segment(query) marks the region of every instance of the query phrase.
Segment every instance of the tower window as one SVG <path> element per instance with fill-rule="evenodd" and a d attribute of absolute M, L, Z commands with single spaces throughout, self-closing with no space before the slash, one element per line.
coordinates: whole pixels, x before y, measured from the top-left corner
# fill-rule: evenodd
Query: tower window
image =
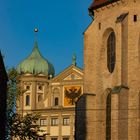
<path fill-rule="evenodd" d="M 57 106 L 58 106 L 59 102 L 58 96 L 57 98 L 56 96 L 54 105 Z"/>
<path fill-rule="evenodd" d="M 134 15 L 134 22 L 138 21 L 137 20 L 137 15 Z"/>
<path fill-rule="evenodd" d="M 26 106 L 29 106 L 30 104 L 30 96 L 28 95 L 26 95 Z"/>
<path fill-rule="evenodd" d="M 38 85 L 38 89 L 41 90 L 44 88 L 40 85 L 39 87 Z"/>
<path fill-rule="evenodd" d="M 43 98 L 42 95 L 38 95 L 38 102 L 42 101 Z"/>
<path fill-rule="evenodd" d="M 109 36 L 107 40 L 107 66 L 110 73 L 112 73 L 115 67 L 116 57 L 116 42 L 115 33 L 112 31 Z"/>
<path fill-rule="evenodd" d="M 26 86 L 26 90 L 30 90 L 30 86 L 28 86 L 30 85 Z"/>

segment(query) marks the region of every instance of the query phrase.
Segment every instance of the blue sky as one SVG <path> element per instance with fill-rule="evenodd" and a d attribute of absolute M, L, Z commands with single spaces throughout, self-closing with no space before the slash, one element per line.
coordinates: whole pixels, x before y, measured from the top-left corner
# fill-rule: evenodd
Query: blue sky
<path fill-rule="evenodd" d="M 88 15 L 88 8 L 92 2 L 92 0 L 0 0 L 0 48 L 4 56 L 5 65 L 9 67 L 14 66 L 16 67 L 19 63 L 29 55 L 33 49 L 35 36 L 34 33 L 34 29 L 36 26 L 39 30 L 37 37 L 39 48 L 43 56 L 49 60 L 53 64 L 55 68 L 56 74 L 60 72 L 71 64 L 72 60 L 72 55 L 74 52 L 77 56 L 77 63 L 79 67 L 83 67 L 83 34 L 82 34 L 87 27 L 90 23 L 91 19 Z"/>

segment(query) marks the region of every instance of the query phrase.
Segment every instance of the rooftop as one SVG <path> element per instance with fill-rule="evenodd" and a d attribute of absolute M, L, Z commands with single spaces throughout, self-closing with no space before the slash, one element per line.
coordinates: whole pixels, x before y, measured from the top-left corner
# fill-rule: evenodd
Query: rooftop
<path fill-rule="evenodd" d="M 89 6 L 89 10 L 94 10 L 109 4 L 120 0 L 94 0 L 90 7 Z"/>

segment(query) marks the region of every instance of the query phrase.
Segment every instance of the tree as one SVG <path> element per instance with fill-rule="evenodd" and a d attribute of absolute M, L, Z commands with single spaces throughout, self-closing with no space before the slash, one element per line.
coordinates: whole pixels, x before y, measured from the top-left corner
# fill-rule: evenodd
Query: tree
<path fill-rule="evenodd" d="M 9 118 L 14 112 L 15 114 L 16 104 L 16 99 L 18 99 L 18 98 L 24 91 L 21 90 L 19 86 L 17 86 L 19 81 L 17 79 L 18 74 L 15 68 L 10 68 L 12 69 L 8 69 L 8 77 L 9 79 L 8 84 L 8 88 L 7 103 L 7 114 Z"/>
<path fill-rule="evenodd" d="M 69 90 L 65 89 L 65 97 L 69 99 L 69 104 L 70 102 L 73 106 L 79 96 L 81 95 L 81 88 L 78 89 L 74 87 L 71 87 Z"/>
<path fill-rule="evenodd" d="M 40 132 L 44 133 L 43 135 L 45 135 L 45 133 L 40 129 L 39 125 L 37 125 L 37 121 L 39 120 L 39 115 L 37 114 L 28 114 L 24 116 L 24 117 L 17 113 L 16 112 L 16 100 L 18 100 L 21 95 L 25 93 L 25 90 L 22 90 L 22 87 L 19 86 L 19 81 L 17 79 L 18 74 L 15 68 L 12 68 L 8 70 L 8 75 L 9 79 L 8 86 L 8 90 L 7 107 L 7 119 L 8 117 L 7 124 L 7 134 L 6 138 L 9 139 L 11 137 L 15 137 L 21 139 L 19 140 L 24 140 L 28 139 L 33 140 L 39 139 L 37 138 L 40 137 Z"/>
<path fill-rule="evenodd" d="M 21 140 L 25 140 L 27 139 L 32 140 L 36 140 L 41 136 L 46 134 L 44 132 L 44 131 L 40 129 L 39 125 L 37 125 L 37 120 L 38 122 L 39 115 L 35 114 L 28 114 L 23 117 L 20 114 L 14 113 L 12 117 L 10 118 L 9 119 L 9 124 L 10 136 L 13 137 L 19 138 Z M 41 135 L 40 134 L 40 133 L 44 133 Z"/>

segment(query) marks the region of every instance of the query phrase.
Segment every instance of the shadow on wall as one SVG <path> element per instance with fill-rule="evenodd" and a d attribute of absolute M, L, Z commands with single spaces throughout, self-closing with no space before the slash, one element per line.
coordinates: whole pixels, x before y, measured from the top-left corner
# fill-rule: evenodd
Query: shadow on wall
<path fill-rule="evenodd" d="M 102 119 L 106 124 L 104 128 L 100 129 L 102 130 L 97 136 L 99 137 L 96 139 L 99 139 L 100 135 L 102 132 L 105 133 L 106 140 L 116 139 L 117 136 L 119 140 L 129 139 L 128 138 L 128 100 L 129 88 L 125 86 L 121 85 L 120 86 L 116 86 L 111 89 L 107 92 L 107 94 L 106 99 L 104 96 L 105 101 L 106 102 L 99 105 L 103 105 L 105 107 L 105 111 L 102 111 L 101 113 L 100 109 L 97 109 L 96 112 L 94 112 L 96 104 L 95 106 L 95 104 L 97 99 L 95 94 L 83 94 L 78 100 L 76 104 L 75 113 L 75 140 L 81 140 L 94 139 L 95 134 L 93 135 L 94 132 L 96 132 L 96 126 L 94 127 L 92 126 L 97 125 L 99 126 L 97 127 L 101 127 L 102 125 L 96 116 L 94 118 L 95 113 L 99 115 L 100 116 L 102 115 L 106 117 Z"/>
<path fill-rule="evenodd" d="M 87 131 L 86 126 L 86 95 L 83 94 L 78 100 L 76 103 L 75 112 L 75 140 L 86 140 L 86 133 L 87 135 L 86 129 Z"/>

